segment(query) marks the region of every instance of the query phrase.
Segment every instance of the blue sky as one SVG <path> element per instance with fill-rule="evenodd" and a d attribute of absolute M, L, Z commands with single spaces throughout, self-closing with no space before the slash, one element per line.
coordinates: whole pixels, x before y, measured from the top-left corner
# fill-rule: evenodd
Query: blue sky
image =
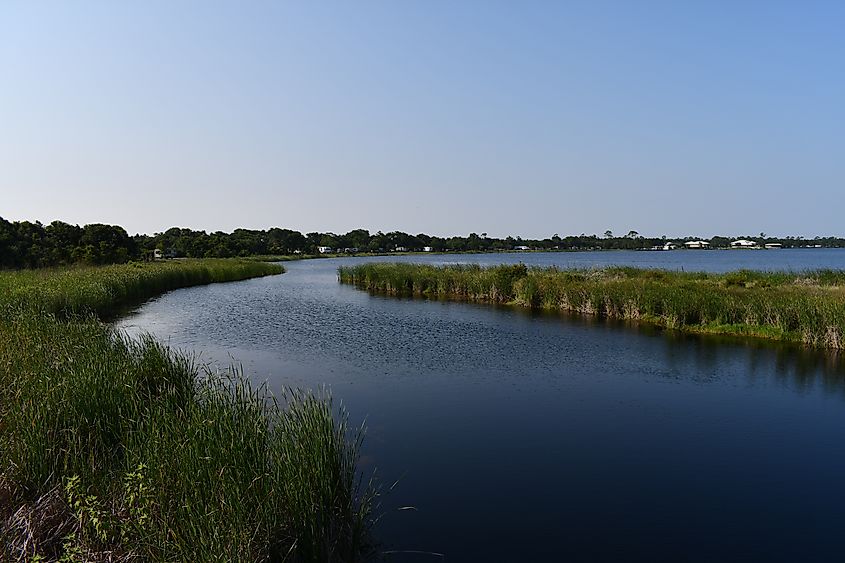
<path fill-rule="evenodd" d="M 493 237 L 638 231 L 650 235 L 716 234 L 845 235 L 841 212 L 845 199 L 845 2 L 467 2 L 386 0 L 378 2 L 3 2 L 0 6 L 0 214 L 6 219 L 117 223 L 133 232 L 155 232 L 174 226 L 211 230 L 281 226 L 305 231 L 396 230 L 444 235 L 487 232 Z"/>

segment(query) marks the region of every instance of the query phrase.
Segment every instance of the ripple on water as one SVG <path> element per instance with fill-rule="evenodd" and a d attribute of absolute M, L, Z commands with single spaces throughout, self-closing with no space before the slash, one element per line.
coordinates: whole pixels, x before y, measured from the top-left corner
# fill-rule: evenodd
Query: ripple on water
<path fill-rule="evenodd" d="M 150 302 L 118 326 L 149 331 L 179 347 L 200 351 L 207 360 L 228 364 L 231 356 L 244 361 L 248 372 L 277 385 L 329 383 L 357 421 L 367 417 L 369 429 L 365 455 L 386 482 L 402 479 L 385 501 L 379 533 L 391 547 L 446 552 L 450 561 L 499 560 L 548 560 L 821 561 L 838 559 L 845 548 L 840 532 L 845 523 L 845 448 L 845 387 L 840 366 L 826 355 L 765 343 L 684 336 L 580 318 L 532 314 L 522 310 L 436 301 L 400 300 L 373 296 L 336 283 L 337 259 L 288 263 L 289 272 L 281 276 L 176 291 Z M 719 271 L 748 267 L 797 270 L 845 265 L 845 251 L 534 254 L 401 258 L 407 261 L 464 262 L 506 261 L 581 266 L 615 263 Z M 416 505 L 418 511 L 397 513 L 400 505 Z"/>

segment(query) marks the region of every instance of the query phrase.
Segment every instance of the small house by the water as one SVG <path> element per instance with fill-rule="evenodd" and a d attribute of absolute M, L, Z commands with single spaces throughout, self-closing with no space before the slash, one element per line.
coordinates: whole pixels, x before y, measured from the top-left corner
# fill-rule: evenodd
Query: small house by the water
<path fill-rule="evenodd" d="M 325 254 L 330 253 L 332 252 L 332 248 L 327 246 L 318 246 L 317 249 L 320 254 Z"/>
<path fill-rule="evenodd" d="M 766 243 L 765 246 L 766 249 L 780 249 L 782 248 L 782 244 L 780 243 Z"/>
<path fill-rule="evenodd" d="M 754 248 L 758 246 L 756 242 L 749 240 L 745 239 L 742 239 L 731 242 L 730 244 L 732 248 Z"/>
<path fill-rule="evenodd" d="M 683 244 L 688 249 L 706 249 L 710 248 L 710 243 L 702 240 L 696 241 L 688 241 Z"/>
<path fill-rule="evenodd" d="M 433 247 L 429 246 L 424 246 L 422 250 L 424 251 L 422 252 L 431 252 L 433 251 Z"/>
<path fill-rule="evenodd" d="M 677 249 L 677 245 L 672 242 L 667 242 L 662 245 L 656 245 L 651 247 L 650 250 L 655 251 L 668 251 Z"/>

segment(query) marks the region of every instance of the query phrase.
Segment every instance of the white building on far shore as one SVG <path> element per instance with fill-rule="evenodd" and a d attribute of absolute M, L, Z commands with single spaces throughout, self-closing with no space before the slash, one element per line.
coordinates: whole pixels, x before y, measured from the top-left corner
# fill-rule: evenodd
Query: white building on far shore
<path fill-rule="evenodd" d="M 710 243 L 702 240 L 696 241 L 688 241 L 683 244 L 688 249 L 710 249 Z"/>
<path fill-rule="evenodd" d="M 740 239 L 730 243 L 731 248 L 753 248 L 758 247 L 757 242 L 750 240 L 744 239 Z"/>
<path fill-rule="evenodd" d="M 656 245 L 651 247 L 650 250 L 657 251 L 668 251 L 677 249 L 677 245 L 673 242 L 667 242 L 662 245 Z"/>

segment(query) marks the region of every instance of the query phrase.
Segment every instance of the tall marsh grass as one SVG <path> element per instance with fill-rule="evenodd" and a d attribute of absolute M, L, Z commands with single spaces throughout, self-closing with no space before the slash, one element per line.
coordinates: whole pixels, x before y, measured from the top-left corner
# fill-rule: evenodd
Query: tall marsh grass
<path fill-rule="evenodd" d="M 621 267 L 592 270 L 562 270 L 554 268 L 528 268 L 523 265 L 484 267 L 473 265 L 430 266 L 426 265 L 373 263 L 339 269 L 339 280 L 367 290 L 386 293 L 447 297 L 475 301 L 516 304 L 528 307 L 635 320 L 686 331 L 745 335 L 801 342 L 813 347 L 840 349 L 845 347 L 845 273 L 834 269 L 799 273 L 740 271 L 725 274 L 691 273 Z"/>
<path fill-rule="evenodd" d="M 16 280 L 18 303 L 6 293 L 2 298 L 9 311 L 0 322 L 0 560 L 125 561 L 353 561 L 365 559 L 372 551 L 370 532 L 374 489 L 361 481 L 355 467 L 364 429 L 352 428 L 326 392 L 287 390 L 278 400 L 263 387 L 255 389 L 236 368 L 217 373 L 196 365 L 190 356 L 170 350 L 150 337 L 131 340 L 89 315 L 76 316 L 87 311 L 108 312 L 122 299 L 149 296 L 153 290 L 202 279 L 229 280 L 253 270 L 230 269 L 225 260 L 167 265 L 124 266 L 57 272 L 2 273 L 3 283 Z M 38 291 L 20 283 L 30 278 L 37 287 L 72 288 L 73 295 L 38 299 Z M 93 300 L 76 286 L 95 288 Z"/>
<path fill-rule="evenodd" d="M 45 269 L 6 271 L 0 272 L 0 311 L 23 308 L 39 312 L 63 315 L 92 313 L 107 317 L 129 303 L 151 297 L 174 289 L 196 285 L 242 280 L 256 277 L 284 273 L 282 265 L 234 259 L 187 259 L 170 261 L 135 263 L 96 267 L 50 268 Z"/>

